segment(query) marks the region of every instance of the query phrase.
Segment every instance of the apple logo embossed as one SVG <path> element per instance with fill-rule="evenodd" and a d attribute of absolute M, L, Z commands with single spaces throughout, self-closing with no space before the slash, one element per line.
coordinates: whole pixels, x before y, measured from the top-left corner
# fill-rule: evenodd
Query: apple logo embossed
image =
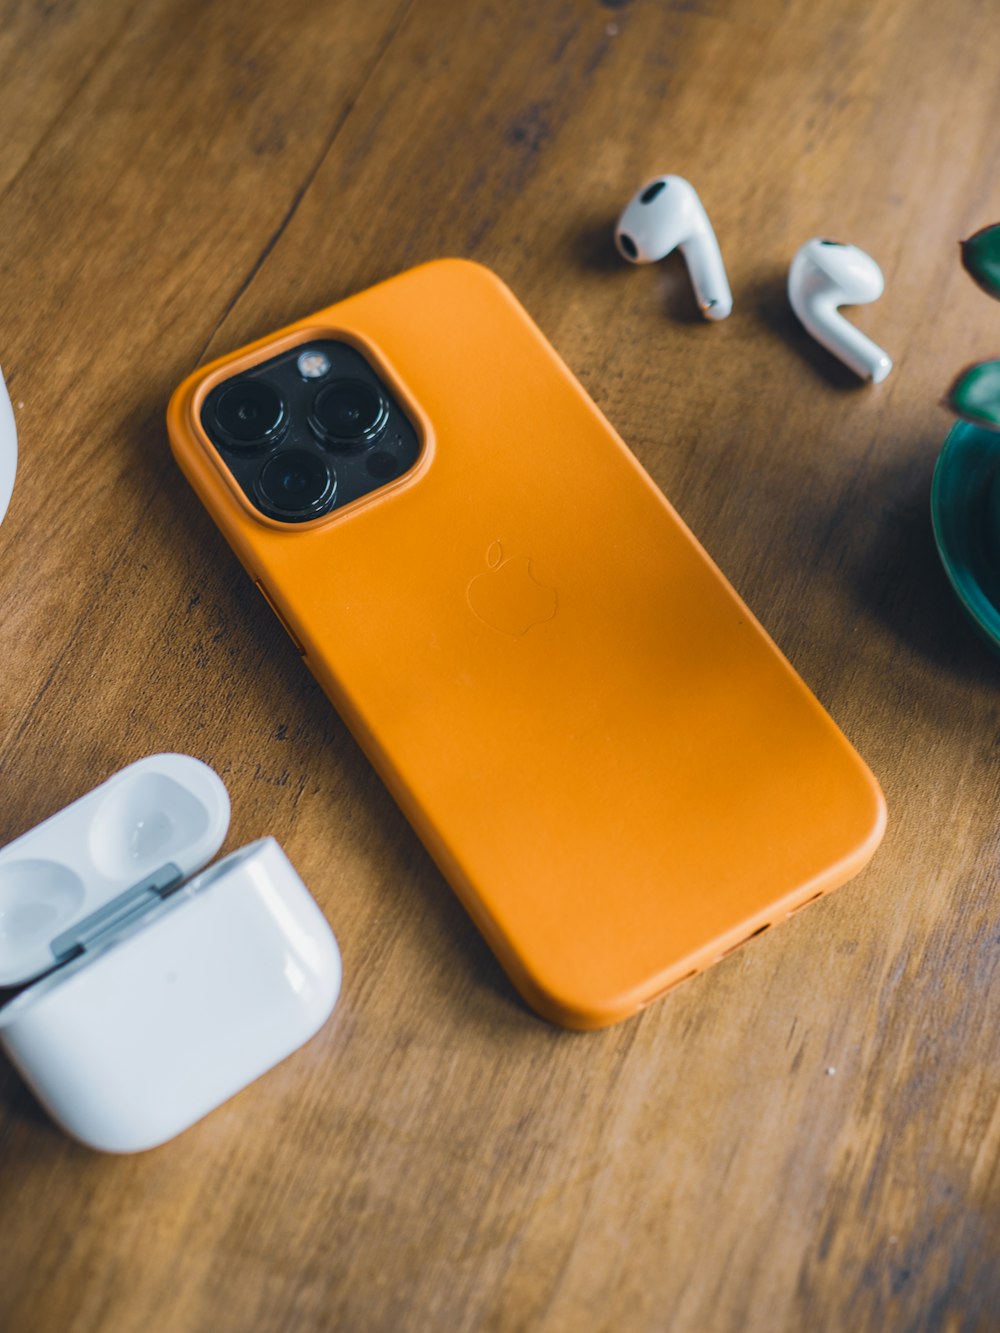
<path fill-rule="evenodd" d="M 530 559 L 526 556 L 513 556 L 505 559 L 501 542 L 495 539 L 486 553 L 487 570 L 473 578 L 467 587 L 467 601 L 476 617 L 491 628 L 510 637 L 520 638 L 532 627 L 550 620 L 555 616 L 558 604 L 557 590 L 538 581 L 532 573 Z"/>

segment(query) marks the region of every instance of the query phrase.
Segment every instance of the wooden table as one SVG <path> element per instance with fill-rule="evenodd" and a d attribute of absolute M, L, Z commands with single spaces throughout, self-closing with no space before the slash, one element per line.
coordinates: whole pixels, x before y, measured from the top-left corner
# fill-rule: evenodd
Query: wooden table
<path fill-rule="evenodd" d="M 970 0 L 696 3 L 393 0 L 278 6 L 255 0 L 107 0 L 99 6 L 6 4 L 0 34 L 0 355 L 16 408 L 22 452 L 15 498 L 0 534 L 0 841 L 11 839 L 127 762 L 164 748 L 197 754 L 224 775 L 234 802 L 229 848 L 270 832 L 284 844 L 333 924 L 344 950 L 346 987 L 336 1015 L 308 1046 L 169 1146 L 134 1158 L 100 1157 L 55 1130 L 7 1063 L 0 1065 L 0 1322 L 5 1330 L 692 1330 L 967 1330 L 1000 1326 L 1000 1118 L 997 1113 L 998 665 L 966 626 L 938 565 L 928 519 L 929 478 L 949 421 L 938 401 L 962 364 L 998 352 L 1000 312 L 959 269 L 956 239 L 1000 217 L 1000 35 L 993 6 Z M 170 460 L 163 411 L 173 385 L 201 361 L 414 263 L 448 253 L 478 258 L 506 279 L 883 781 L 891 829 L 869 871 L 621 1027 L 586 1036 L 552 1030 L 523 1005 Z M 898 362 L 885 385 L 863 388 L 801 333 L 783 296 L 790 255 L 814 233 L 856 241 L 884 266 L 887 295 L 855 316 Z M 709 208 L 729 266 L 736 311 L 718 327 L 699 320 L 680 258 L 635 271 L 613 253 L 612 220 L 639 182 L 663 170 L 690 177 Z"/>

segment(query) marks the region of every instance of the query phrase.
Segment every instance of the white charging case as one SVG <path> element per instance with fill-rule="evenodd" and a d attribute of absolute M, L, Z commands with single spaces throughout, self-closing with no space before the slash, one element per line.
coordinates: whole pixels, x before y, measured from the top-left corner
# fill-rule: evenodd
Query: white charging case
<path fill-rule="evenodd" d="M 340 951 L 328 923 L 279 845 L 270 837 L 251 844 L 202 871 L 225 838 L 231 809 L 225 785 L 209 767 L 192 757 L 165 753 L 136 762 L 0 851 L 0 987 L 42 977 L 0 1009 L 0 1043 L 46 1110 L 62 1128 L 91 1148 L 126 1153 L 156 1146 L 178 1134 L 300 1046 L 320 1028 L 337 1002 L 341 979 Z"/>
<path fill-rule="evenodd" d="M 0 522 L 2 522 L 10 500 L 14 484 L 17 460 L 17 437 L 15 419 L 3 376 L 0 370 Z"/>

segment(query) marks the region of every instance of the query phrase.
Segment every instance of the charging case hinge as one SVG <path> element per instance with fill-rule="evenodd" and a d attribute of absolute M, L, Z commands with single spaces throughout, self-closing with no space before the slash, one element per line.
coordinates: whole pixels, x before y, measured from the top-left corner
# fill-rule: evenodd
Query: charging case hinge
<path fill-rule="evenodd" d="M 183 872 L 174 863 L 167 863 L 145 879 L 132 886 L 53 940 L 51 946 L 57 965 L 67 962 L 105 940 L 174 892 L 183 883 Z"/>

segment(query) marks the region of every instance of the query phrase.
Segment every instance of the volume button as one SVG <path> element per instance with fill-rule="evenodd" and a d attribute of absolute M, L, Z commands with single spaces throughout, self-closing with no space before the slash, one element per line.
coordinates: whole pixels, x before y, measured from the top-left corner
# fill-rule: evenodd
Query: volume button
<path fill-rule="evenodd" d="M 255 580 L 255 585 L 292 642 L 298 652 L 305 658 L 306 650 L 288 624 L 282 613 L 260 580 Z"/>

